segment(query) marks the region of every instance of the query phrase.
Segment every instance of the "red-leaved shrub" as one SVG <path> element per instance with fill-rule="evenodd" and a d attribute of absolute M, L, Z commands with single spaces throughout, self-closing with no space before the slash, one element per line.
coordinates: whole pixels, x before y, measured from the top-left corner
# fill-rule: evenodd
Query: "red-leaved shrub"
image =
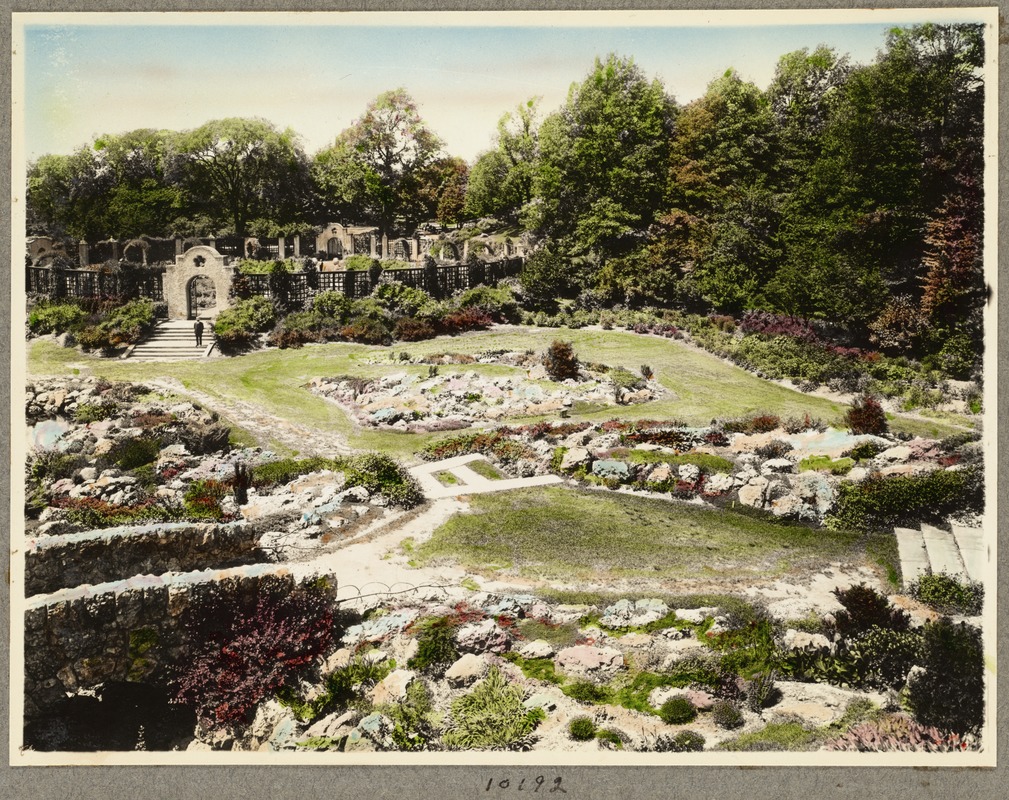
<path fill-rule="evenodd" d="M 845 417 L 846 423 L 853 434 L 872 434 L 876 435 L 886 433 L 887 429 L 887 423 L 885 413 L 879 401 L 871 395 L 865 395 L 854 400 Z"/>
<path fill-rule="evenodd" d="M 266 577 L 261 580 L 253 592 L 245 593 L 231 585 L 221 585 L 213 596 L 197 601 L 187 609 L 183 622 L 187 649 L 171 680 L 174 701 L 191 707 L 203 723 L 211 728 L 246 723 L 262 699 L 273 695 L 302 669 L 310 665 L 327 650 L 332 640 L 334 621 L 332 597 L 327 586 L 322 584 L 294 585 L 292 581 L 278 577 Z"/>
<path fill-rule="evenodd" d="M 418 341 L 433 338 L 438 334 L 434 327 L 428 320 L 409 317 L 401 317 L 395 324 L 393 335 L 397 340 L 406 341 Z"/>

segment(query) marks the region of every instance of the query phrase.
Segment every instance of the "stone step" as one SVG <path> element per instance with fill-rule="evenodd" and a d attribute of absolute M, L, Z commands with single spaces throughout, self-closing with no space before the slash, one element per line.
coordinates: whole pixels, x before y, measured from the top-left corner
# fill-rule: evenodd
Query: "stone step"
<path fill-rule="evenodd" d="M 904 585 L 906 586 L 929 572 L 929 557 L 925 547 L 922 531 L 898 527 L 894 529 L 897 540 L 899 558 Z"/>
<path fill-rule="evenodd" d="M 966 578 L 966 572 L 953 534 L 928 524 L 921 524 L 922 534 L 929 560 L 932 573 L 938 573 L 942 572 L 962 579 Z"/>
<path fill-rule="evenodd" d="M 982 581 L 989 559 L 989 549 L 985 543 L 982 529 L 968 527 L 955 523 L 951 523 L 954 538 L 960 551 L 968 577 L 975 581 Z"/>

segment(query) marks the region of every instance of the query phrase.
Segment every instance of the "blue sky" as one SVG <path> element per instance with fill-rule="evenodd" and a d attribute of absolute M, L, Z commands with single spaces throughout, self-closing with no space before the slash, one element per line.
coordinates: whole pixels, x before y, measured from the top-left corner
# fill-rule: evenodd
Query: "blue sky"
<path fill-rule="evenodd" d="M 894 21 L 875 14 L 870 23 L 675 27 L 675 16 L 641 18 L 632 14 L 608 17 L 606 26 L 585 26 L 586 13 L 574 24 L 527 25 L 528 14 L 519 25 L 469 26 L 455 17 L 440 26 L 438 15 L 425 15 L 423 27 L 399 24 L 357 25 L 342 16 L 301 17 L 298 25 L 219 25 L 51 24 L 31 22 L 25 26 L 25 154 L 30 160 L 46 153 L 67 153 L 102 133 L 118 133 L 141 127 L 191 129 L 210 119 L 231 116 L 258 116 L 299 133 L 309 154 L 325 146 L 362 113 L 368 102 L 383 91 L 402 86 L 412 94 L 429 126 L 445 141 L 449 153 L 471 159 L 491 144 L 498 117 L 534 95 L 541 95 L 544 114 L 563 104 L 570 84 L 584 79 L 596 57 L 612 52 L 633 57 L 648 77 L 658 77 L 681 104 L 700 96 L 710 81 L 732 66 L 763 89 L 770 83 L 778 57 L 793 50 L 825 43 L 860 63 L 871 62 Z"/>

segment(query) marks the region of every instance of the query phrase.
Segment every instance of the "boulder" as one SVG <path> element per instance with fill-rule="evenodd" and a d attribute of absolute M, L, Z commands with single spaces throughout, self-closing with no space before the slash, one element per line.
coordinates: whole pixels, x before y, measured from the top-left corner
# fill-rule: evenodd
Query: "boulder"
<path fill-rule="evenodd" d="M 655 466 L 648 475 L 648 481 L 655 483 L 665 483 L 673 478 L 673 471 L 671 465 L 667 463 L 662 463 Z"/>
<path fill-rule="evenodd" d="M 789 629 L 785 633 L 783 639 L 785 648 L 791 650 L 798 650 L 828 648 L 832 648 L 832 643 L 824 635 Z"/>
<path fill-rule="evenodd" d="M 805 516 L 806 508 L 805 504 L 802 499 L 793 494 L 786 494 L 771 500 L 769 507 L 770 511 L 776 516 L 782 517 L 793 518 L 801 517 Z"/>
<path fill-rule="evenodd" d="M 555 651 L 554 647 L 548 642 L 542 639 L 538 639 L 527 643 L 520 648 L 519 653 L 523 658 L 531 659 L 542 658 L 548 658 L 554 655 Z"/>
<path fill-rule="evenodd" d="M 764 504 L 765 494 L 768 484 L 766 478 L 760 477 L 750 478 L 749 482 L 738 490 L 738 498 L 741 504 L 756 508 L 762 508 Z"/>
<path fill-rule="evenodd" d="M 625 667 L 623 653 L 614 648 L 578 645 L 562 649 L 555 658 L 556 665 L 567 673 L 578 676 L 607 678 Z"/>
<path fill-rule="evenodd" d="M 881 462 L 890 463 L 902 463 L 906 462 L 911 458 L 912 452 L 910 447 L 905 445 L 897 445 L 889 448 L 878 454 L 875 458 Z"/>
<path fill-rule="evenodd" d="M 761 466 L 761 471 L 762 475 L 775 474 L 795 473 L 795 464 L 790 460 L 786 458 L 775 458 L 764 462 Z"/>
<path fill-rule="evenodd" d="M 561 471 L 570 471 L 575 469 L 580 466 L 587 465 L 591 462 L 592 457 L 589 451 L 583 447 L 573 447 L 564 454 L 560 467 Z"/>
<path fill-rule="evenodd" d="M 599 621 L 605 626 L 611 628 L 621 628 L 643 626 L 660 619 L 669 613 L 669 607 L 659 599 L 644 599 L 636 601 L 623 599 L 606 608 Z"/>
<path fill-rule="evenodd" d="M 698 479 L 700 475 L 700 469 L 696 465 L 690 464 L 683 464 L 679 466 L 678 473 L 681 480 L 692 483 Z"/>
<path fill-rule="evenodd" d="M 379 706 L 387 704 L 397 704 L 405 698 L 407 689 L 416 678 L 416 673 L 410 670 L 396 669 L 390 673 L 371 690 L 370 697 L 374 705 Z"/>
<path fill-rule="evenodd" d="M 730 491 L 734 486 L 734 481 L 731 475 L 720 472 L 709 477 L 705 485 L 705 491 L 713 493 L 718 493 Z"/>
<path fill-rule="evenodd" d="M 470 653 L 466 653 L 450 666 L 444 676 L 449 685 L 456 688 L 466 687 L 485 676 L 489 667 L 487 656 Z"/>
<path fill-rule="evenodd" d="M 624 479 L 628 477 L 629 473 L 628 465 L 624 462 L 610 459 L 605 459 L 594 462 L 592 466 L 592 473 L 603 478 L 611 478 Z"/>
<path fill-rule="evenodd" d="M 456 635 L 456 643 L 459 649 L 464 652 L 478 653 L 491 652 L 498 653 L 506 651 L 510 645 L 510 636 L 497 625 L 493 619 L 486 619 L 480 622 L 472 623 L 461 627 Z"/>

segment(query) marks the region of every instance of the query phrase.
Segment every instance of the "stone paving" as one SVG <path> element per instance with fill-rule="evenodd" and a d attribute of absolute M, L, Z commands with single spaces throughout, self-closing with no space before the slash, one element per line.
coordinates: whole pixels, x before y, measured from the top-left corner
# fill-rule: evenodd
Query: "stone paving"
<path fill-rule="evenodd" d="M 424 464 L 413 468 L 409 471 L 420 485 L 426 497 L 431 500 L 462 495 L 488 493 L 561 483 L 562 479 L 558 476 L 550 474 L 530 477 L 493 480 L 480 475 L 466 465 L 479 461 L 489 463 L 481 454 L 471 454 Z M 441 483 L 435 476 L 443 472 L 448 472 L 458 480 L 458 484 L 447 486 Z"/>

